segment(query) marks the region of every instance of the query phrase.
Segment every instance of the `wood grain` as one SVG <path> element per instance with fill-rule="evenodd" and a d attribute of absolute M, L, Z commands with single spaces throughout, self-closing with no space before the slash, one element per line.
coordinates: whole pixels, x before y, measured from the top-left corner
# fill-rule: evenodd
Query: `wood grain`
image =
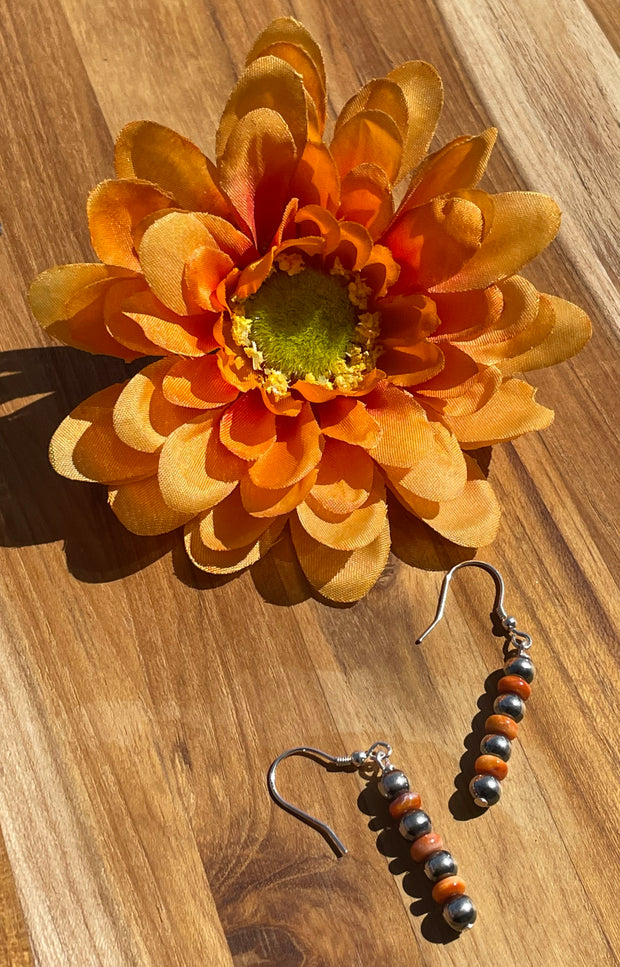
<path fill-rule="evenodd" d="M 614 5 L 583 2 L 404 0 L 269 1 L 260 6 L 210 0 L 8 0 L 0 24 L 0 91 L 2 196 L 0 362 L 0 508 L 1 512 L 0 821 L 19 898 L 1 875 L 0 941 L 22 907 L 37 967 L 195 967 L 342 967 L 507 964 L 555 966 L 620 964 L 617 882 L 620 874 L 618 712 L 618 444 L 617 146 L 613 97 L 618 88 Z M 330 608 L 313 600 L 285 544 L 238 580 L 213 581 L 189 567 L 177 538 L 134 539 L 109 515 L 101 489 L 58 479 L 47 465 L 46 447 L 55 426 L 76 402 L 123 375 L 123 365 L 48 344 L 27 310 L 25 291 L 32 276 L 54 262 L 91 259 L 83 202 L 90 187 L 111 173 L 113 137 L 124 122 L 143 116 L 171 125 L 211 151 L 216 121 L 254 36 L 267 20 L 285 12 L 303 19 L 323 46 L 329 78 L 331 118 L 363 81 L 407 59 L 424 58 L 438 66 L 446 86 L 446 106 L 436 142 L 495 123 L 501 134 L 485 185 L 495 190 L 530 188 L 555 194 L 566 214 L 560 238 L 527 274 L 538 286 L 583 304 L 595 321 L 595 338 L 574 361 L 532 376 L 541 400 L 558 411 L 551 429 L 495 451 L 490 472 L 505 512 L 500 537 L 485 555 L 506 577 L 508 608 L 533 635 L 539 673 L 500 806 L 473 820 L 463 792 L 501 656 L 489 626 L 492 584 L 485 574 L 464 572 L 453 584 L 446 620 L 419 649 L 412 642 L 433 614 L 441 575 L 411 567 L 422 551 L 413 534 L 367 599 L 351 608 Z M 436 917 L 425 878 L 407 864 L 375 792 L 356 775 L 331 773 L 306 759 L 282 765 L 281 791 L 334 826 L 350 850 L 338 861 L 320 836 L 273 806 L 266 793 L 265 772 L 277 752 L 304 741 L 339 754 L 380 738 L 389 739 L 460 865 L 480 912 L 477 928 L 457 941 Z M 30 964 L 22 938 L 0 964 Z"/>

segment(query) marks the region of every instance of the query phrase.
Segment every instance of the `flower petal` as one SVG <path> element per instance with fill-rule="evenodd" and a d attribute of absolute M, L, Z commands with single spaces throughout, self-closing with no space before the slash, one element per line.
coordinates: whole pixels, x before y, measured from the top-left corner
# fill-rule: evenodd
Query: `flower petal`
<path fill-rule="evenodd" d="M 132 297 L 138 294 L 147 299 L 151 294 L 142 275 L 133 278 L 119 280 L 114 285 L 107 287 L 103 301 L 103 318 L 106 329 L 112 338 L 136 354 L 141 354 L 147 356 L 160 356 L 165 353 L 162 348 L 146 337 L 144 332 L 136 322 L 124 313 L 124 308 Z"/>
<path fill-rule="evenodd" d="M 512 375 L 517 372 L 525 372 L 553 365 L 574 355 L 581 350 L 590 338 L 592 330 L 591 322 L 583 310 L 571 303 L 553 296 L 540 294 L 541 305 L 550 307 L 554 316 L 554 323 L 552 329 L 540 343 L 516 356 L 500 361 L 499 366 L 504 375 Z"/>
<path fill-rule="evenodd" d="M 318 421 L 322 432 L 325 436 L 367 449 L 374 447 L 378 441 L 381 431 L 378 423 L 368 412 L 363 402 L 351 397 L 339 397 L 324 403 L 316 408 Z"/>
<path fill-rule="evenodd" d="M 500 286 L 493 285 L 484 289 L 453 293 L 433 293 L 433 300 L 439 319 L 439 325 L 433 333 L 433 340 L 441 344 L 447 341 L 452 343 L 473 340 L 484 332 L 497 326 L 504 307 L 504 299 Z"/>
<path fill-rule="evenodd" d="M 32 312 L 49 335 L 68 345 L 88 352 L 119 357 L 128 361 L 136 358 L 141 353 L 132 351 L 115 339 L 106 329 L 103 309 L 106 293 L 119 280 L 131 278 L 133 274 L 127 270 L 98 264 L 80 264 L 56 266 L 43 272 L 32 282 L 29 292 L 29 301 Z"/>
<path fill-rule="evenodd" d="M 340 550 L 353 550 L 366 546 L 376 539 L 383 530 L 387 513 L 387 507 L 385 501 L 385 485 L 381 475 L 376 469 L 371 494 L 363 505 L 349 513 L 337 514 L 326 511 L 318 501 L 308 500 L 300 504 L 296 509 L 297 517 L 308 534 L 325 546 Z"/>
<path fill-rule="evenodd" d="M 481 245 L 484 221 L 480 208 L 470 200 L 456 196 L 447 198 L 438 198 L 427 204 L 407 211 L 396 219 L 382 238 L 401 267 L 401 273 L 394 290 L 400 292 L 435 287 L 442 291 L 440 284 L 445 279 L 456 277 L 456 273 L 469 263 Z"/>
<path fill-rule="evenodd" d="M 491 196 L 493 207 L 493 217 L 490 227 L 478 249 L 461 269 L 450 278 L 436 286 L 438 292 L 451 292 L 477 288 L 484 288 L 492 283 L 513 275 L 534 258 L 554 239 L 559 228 L 561 215 L 557 203 L 547 196 L 532 192 L 509 192 Z M 484 194 L 470 191 L 469 195 Z"/>
<path fill-rule="evenodd" d="M 389 289 L 397 282 L 401 269 L 394 259 L 390 251 L 385 245 L 374 244 L 368 259 L 361 272 L 362 281 L 370 287 L 373 293 L 372 298 L 374 302 L 385 297 Z"/>
<path fill-rule="evenodd" d="M 399 214 L 411 208 L 428 202 L 439 195 L 466 189 L 475 188 L 483 174 L 497 137 L 497 128 L 491 127 L 478 136 L 457 138 L 423 160 L 413 175 L 405 196 L 399 209 Z"/>
<path fill-rule="evenodd" d="M 339 206 L 340 194 L 340 181 L 338 171 L 332 155 L 326 145 L 319 143 L 308 142 L 305 146 L 293 174 L 290 185 L 290 194 L 299 200 L 299 206 L 314 205 L 321 206 L 331 212 L 336 212 Z"/>
<path fill-rule="evenodd" d="M 208 548 L 202 540 L 201 518 L 196 518 L 187 525 L 185 531 L 185 545 L 188 555 L 194 564 L 201 569 L 210 573 L 223 574 L 233 573 L 248 567 L 264 556 L 280 535 L 286 522 L 286 517 L 281 517 L 274 520 L 267 529 L 263 531 L 256 541 L 240 548 L 219 551 Z"/>
<path fill-rule="evenodd" d="M 403 92 L 408 110 L 407 132 L 404 138 L 401 166 L 396 180 L 400 180 L 412 168 L 416 165 L 425 154 L 432 138 L 443 106 L 443 87 L 440 76 L 433 66 L 423 61 L 413 61 L 402 64 L 387 75 L 387 79 L 397 84 Z"/>
<path fill-rule="evenodd" d="M 409 468 L 434 451 L 435 443 L 434 435 L 423 407 L 406 391 L 383 382 L 373 390 L 364 400 L 368 411 L 381 428 L 381 436 L 376 446 L 370 450 L 373 459 L 382 466 Z"/>
<path fill-rule="evenodd" d="M 326 77 L 320 48 L 302 25 L 291 18 L 277 18 L 260 35 L 248 55 L 246 65 L 263 56 L 270 55 L 285 60 L 303 79 L 304 87 L 314 103 L 318 119 L 318 137 L 322 132 L 325 124 L 326 104 Z"/>
<path fill-rule="evenodd" d="M 444 354 L 440 347 L 428 342 L 424 342 L 404 348 L 389 349 L 379 356 L 378 361 L 390 382 L 397 386 L 407 387 L 418 386 L 429 381 L 443 370 L 445 363 Z"/>
<path fill-rule="evenodd" d="M 228 407 L 220 422 L 220 440 L 230 451 L 245 460 L 255 460 L 268 450 L 276 440 L 276 416 L 264 406 L 260 391 L 255 389 L 243 394 L 233 405 Z"/>
<path fill-rule="evenodd" d="M 467 469 L 467 481 L 461 493 L 454 499 L 434 504 L 418 504 L 399 489 L 395 489 L 396 494 L 406 507 L 422 518 L 427 524 L 444 537 L 456 544 L 472 548 L 486 546 L 495 539 L 499 525 L 500 509 L 493 490 L 476 461 L 466 455 Z"/>
<path fill-rule="evenodd" d="M 235 86 L 225 107 L 216 136 L 216 154 L 220 165 L 225 155 L 228 142 L 238 123 L 255 111 L 267 109 L 272 113 L 277 113 L 296 146 L 296 154 L 300 156 L 308 139 L 308 121 L 305 96 L 302 78 L 288 63 L 274 56 L 262 56 L 250 62 Z"/>
<path fill-rule="evenodd" d="M 300 412 L 303 404 L 302 400 L 294 398 L 290 393 L 286 396 L 277 398 L 267 391 L 261 385 L 260 390 L 265 407 L 277 416 L 296 417 Z"/>
<path fill-rule="evenodd" d="M 111 508 L 120 521 L 130 532 L 142 536 L 151 536 L 165 534 L 187 523 L 192 515 L 183 514 L 168 507 L 163 500 L 156 475 L 143 480 L 130 482 L 110 491 L 107 499 Z"/>
<path fill-rule="evenodd" d="M 88 199 L 87 210 L 91 239 L 94 250 L 101 261 L 113 265 L 122 266 L 140 272 L 140 263 L 135 250 L 134 230 L 147 215 L 170 207 L 173 203 L 172 197 L 158 189 L 155 185 L 142 181 L 118 180 L 108 180 L 99 184 L 91 193 Z"/>
<path fill-rule="evenodd" d="M 272 270 L 274 258 L 274 250 L 270 249 L 263 257 L 247 265 L 239 275 L 235 287 L 235 295 L 238 300 L 246 299 L 257 291 Z"/>
<path fill-rule="evenodd" d="M 472 548 L 463 547 L 449 541 L 431 528 L 426 521 L 416 515 L 390 491 L 388 495 L 388 511 L 391 534 L 391 552 L 408 566 L 431 571 L 444 571 L 461 562 L 472 559 Z"/>
<path fill-rule="evenodd" d="M 323 238 L 328 246 L 333 249 L 339 238 L 339 224 L 337 218 L 330 212 L 320 206 L 311 204 L 300 208 L 295 217 L 295 222 L 298 227 L 299 234 L 303 236 L 319 236 Z"/>
<path fill-rule="evenodd" d="M 50 461 L 57 473 L 74 480 L 118 484 L 132 480 L 152 476 L 157 467 L 157 455 L 134 451 L 118 438 L 113 428 L 113 409 L 121 392 L 126 384 L 115 384 L 93 395 L 78 406 L 60 425 L 53 436 L 50 445 Z"/>
<path fill-rule="evenodd" d="M 303 571 L 310 583 L 318 593 L 329 600 L 341 602 L 353 602 L 364 596 L 376 582 L 383 571 L 389 555 L 390 545 L 389 525 L 386 518 L 381 534 L 370 544 L 365 547 L 352 551 L 340 551 L 331 549 L 310 537 L 294 515 L 291 519 L 291 533 L 296 553 Z"/>
<path fill-rule="evenodd" d="M 289 183 L 295 169 L 298 157 L 294 139 L 286 123 L 280 114 L 263 106 L 246 114 L 230 131 L 220 163 L 220 178 L 222 187 L 250 231 L 259 251 L 264 252 L 273 238 L 290 197 Z"/>
<path fill-rule="evenodd" d="M 200 220 L 211 236 L 215 245 L 229 256 L 236 265 L 244 264 L 257 254 L 249 238 L 242 232 L 225 219 L 208 213 L 200 213 Z"/>
<path fill-rule="evenodd" d="M 418 398 L 427 407 L 442 415 L 451 416 L 461 416 L 471 414 L 486 404 L 502 383 L 502 374 L 496 366 L 480 366 L 476 373 L 461 383 L 444 389 L 428 389 L 426 385 L 422 387 L 418 387 L 416 391 Z M 450 347 L 450 354 L 454 348 Z"/>
<path fill-rule="evenodd" d="M 390 223 L 393 215 L 393 200 L 390 183 L 384 170 L 379 165 L 365 163 L 359 165 L 344 175 L 341 184 L 340 193 L 341 201 L 338 216 L 343 219 L 347 219 L 363 225 L 374 239 L 378 238 Z"/>
<path fill-rule="evenodd" d="M 470 356 L 457 346 L 444 342 L 441 346 L 444 361 L 444 365 L 440 372 L 419 388 L 419 393 L 439 399 L 451 398 L 461 396 L 470 380 L 478 376 L 480 367 Z"/>
<path fill-rule="evenodd" d="M 245 468 L 245 464 L 226 449 L 220 442 L 215 416 L 206 414 L 180 427 L 169 436 L 161 451 L 158 476 L 163 499 L 168 506 L 182 513 L 197 514 L 212 507 L 234 490 Z"/>
<path fill-rule="evenodd" d="M 395 121 L 383 112 L 375 110 L 364 110 L 350 117 L 336 132 L 330 148 L 341 178 L 361 164 L 374 164 L 383 170 L 389 182 L 393 184 L 399 169 L 403 152 L 402 139 Z"/>
<path fill-rule="evenodd" d="M 486 364 L 501 364 L 541 343 L 551 332 L 554 322 L 554 315 L 550 305 L 540 300 L 538 292 L 533 285 L 521 277 L 514 276 L 498 284 L 503 300 L 503 309 L 498 318 L 494 320 L 480 333 L 470 340 L 459 342 L 460 347 L 479 363 Z"/>
<path fill-rule="evenodd" d="M 375 465 L 365 449 L 328 437 L 325 441 L 324 449 L 318 469 L 317 479 L 307 499 L 312 506 L 319 506 L 329 513 L 338 514 L 349 514 L 363 505 L 369 498 L 375 477 Z"/>
<path fill-rule="evenodd" d="M 343 267 L 350 271 L 358 271 L 365 266 L 373 249 L 373 241 L 369 233 L 363 226 L 351 221 L 341 221 L 339 225 L 339 238 L 330 244 L 326 242 L 325 249 L 325 257 L 329 256 L 328 264 L 334 264 L 337 258 Z"/>
<path fill-rule="evenodd" d="M 315 483 L 318 471 L 314 469 L 300 481 L 288 487 L 279 489 L 268 489 L 257 487 L 252 481 L 248 474 L 242 476 L 240 484 L 240 496 L 245 508 L 252 516 L 273 518 L 282 514 L 288 514 L 300 503 L 305 499 Z"/>
<path fill-rule="evenodd" d="M 206 547 L 216 551 L 235 550 L 255 543 L 273 522 L 273 518 L 259 518 L 248 514 L 241 501 L 239 486 L 230 495 L 200 516 L 199 524 L 200 540 Z"/>
<path fill-rule="evenodd" d="M 407 469 L 384 467 L 388 480 L 398 486 L 399 493 L 403 491 L 425 501 L 443 501 L 456 498 L 462 491 L 467 479 L 467 468 L 465 459 L 458 441 L 452 432 L 440 423 L 434 422 L 428 424 L 433 436 L 433 445 L 421 459 Z"/>
<path fill-rule="evenodd" d="M 198 249 L 211 243 L 212 238 L 199 213 L 174 212 L 159 219 L 148 228 L 141 241 L 139 255 L 144 275 L 151 290 L 166 307 L 179 315 L 187 315 L 198 312 L 201 308 L 189 294 L 185 282 L 185 266 L 192 254 Z"/>
<path fill-rule="evenodd" d="M 470 415 L 457 417 L 444 417 L 445 421 L 465 449 L 475 449 L 514 439 L 528 432 L 543 429 L 550 425 L 554 416 L 553 411 L 535 402 L 536 389 L 519 379 L 510 378 L 498 389 L 483 407 Z"/>
<path fill-rule="evenodd" d="M 402 348 L 422 341 L 435 332 L 440 324 L 434 301 L 425 295 L 417 294 L 391 297 L 380 302 L 377 307 L 381 312 L 381 342 L 386 348 Z"/>
<path fill-rule="evenodd" d="M 188 411 L 187 408 L 173 405 L 162 394 L 162 383 L 174 362 L 168 357 L 147 366 L 128 381 L 115 403 L 113 411 L 113 424 L 115 433 L 122 442 L 133 449 L 148 453 L 154 453 L 159 450 L 171 432 L 198 414 L 197 410 Z"/>
<path fill-rule="evenodd" d="M 246 63 L 248 64 L 260 56 L 269 47 L 274 44 L 286 44 L 301 48 L 313 62 L 317 74 L 324 88 L 326 81 L 325 71 L 321 49 L 309 32 L 301 23 L 290 17 L 282 17 L 275 19 L 264 29 L 255 42 L 247 57 Z"/>
<path fill-rule="evenodd" d="M 149 342 L 157 347 L 157 352 L 196 357 L 209 353 L 217 346 L 213 333 L 214 323 L 218 316 L 214 313 L 205 312 L 195 315 L 178 315 L 165 306 L 148 290 L 128 295 L 122 300 L 118 311 L 135 323 L 138 329 Z M 126 339 L 126 330 L 118 318 L 113 327 L 111 315 L 107 315 L 107 325 L 119 339 Z"/>
<path fill-rule="evenodd" d="M 406 135 L 408 120 L 408 110 L 405 96 L 399 85 L 393 81 L 385 78 L 371 80 L 345 104 L 336 122 L 335 129 L 335 134 L 352 118 L 364 110 L 371 110 L 382 112 L 391 118 L 398 130 L 403 140 Z"/>
<path fill-rule="evenodd" d="M 276 42 L 261 49 L 260 53 L 246 61 L 248 65 L 257 57 L 276 57 L 288 63 L 297 74 L 301 75 L 306 92 L 312 102 L 312 114 L 316 114 L 316 121 L 313 126 L 315 130 L 310 132 L 315 140 L 320 140 L 325 125 L 326 109 L 326 93 L 324 80 L 321 76 L 313 59 L 301 46 L 285 42 Z"/>
<path fill-rule="evenodd" d="M 199 409 L 213 409 L 227 405 L 237 398 L 239 390 L 223 379 L 216 355 L 211 354 L 197 359 L 181 359 L 170 365 L 163 379 L 163 394 L 169 402 L 180 407 L 191 407 Z"/>
<path fill-rule="evenodd" d="M 214 311 L 220 311 L 225 307 L 220 303 L 217 293 L 220 283 L 224 281 L 234 266 L 232 259 L 228 255 L 212 245 L 204 245 L 194 251 L 185 265 L 184 278 L 191 302 L 207 310 Z"/>
<path fill-rule="evenodd" d="M 271 446 L 249 469 L 249 475 L 254 485 L 268 489 L 282 489 L 300 481 L 318 464 L 321 457 L 321 434 L 309 403 L 304 403 L 297 417 L 276 417 L 276 440 Z"/>
<path fill-rule="evenodd" d="M 157 185 L 176 200 L 180 207 L 190 211 L 206 212 L 225 217 L 231 211 L 218 186 L 215 167 L 192 142 L 170 129 L 151 121 L 135 121 L 125 126 L 118 136 L 115 149 L 115 165 L 117 176 L 123 179 L 143 179 Z"/>

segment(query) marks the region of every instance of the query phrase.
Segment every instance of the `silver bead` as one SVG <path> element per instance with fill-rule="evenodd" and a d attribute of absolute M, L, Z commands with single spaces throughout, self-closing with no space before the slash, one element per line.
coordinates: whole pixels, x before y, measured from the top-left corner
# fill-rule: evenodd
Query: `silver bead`
<path fill-rule="evenodd" d="M 429 816 L 422 809 L 416 809 L 405 814 L 402 818 L 399 826 L 399 830 L 402 836 L 409 840 L 416 840 L 421 836 L 431 832 L 432 824 Z"/>
<path fill-rule="evenodd" d="M 381 795 L 385 798 L 391 800 L 403 793 L 409 791 L 410 787 L 409 781 L 405 774 L 398 770 L 393 770 L 383 775 L 378 784 L 378 788 Z"/>
<path fill-rule="evenodd" d="M 499 801 L 501 794 L 501 786 L 499 781 L 492 775 L 477 774 L 471 781 L 469 785 L 469 790 L 476 805 L 485 808 L 494 805 Z"/>
<path fill-rule="evenodd" d="M 471 928 L 477 919 L 477 911 L 470 897 L 464 894 L 455 896 L 448 900 L 444 906 L 443 911 L 443 917 L 453 930 L 460 932 Z"/>
<path fill-rule="evenodd" d="M 525 704 L 521 698 L 517 695 L 511 692 L 500 694 L 496 699 L 493 706 L 494 713 L 508 716 L 518 723 L 523 719 L 525 712 Z"/>
<path fill-rule="evenodd" d="M 352 753 L 351 758 L 352 764 L 358 768 L 361 768 L 365 763 L 368 757 L 365 751 L 360 750 Z"/>
<path fill-rule="evenodd" d="M 508 631 L 512 631 L 516 630 L 517 624 L 516 618 L 512 615 L 508 615 L 503 619 L 502 624 L 503 628 Z"/>
<path fill-rule="evenodd" d="M 516 675 L 524 679 L 527 683 L 531 684 L 536 674 L 536 670 L 533 661 L 526 655 L 517 655 L 505 662 L 504 669 L 506 675 Z"/>
<path fill-rule="evenodd" d="M 480 754 L 493 755 L 507 762 L 511 754 L 511 742 L 504 734 L 488 734 L 483 737 L 480 746 Z"/>
<path fill-rule="evenodd" d="M 456 861 L 452 855 L 446 850 L 440 850 L 431 854 L 426 861 L 424 865 L 424 871 L 426 875 L 431 881 L 436 882 L 447 876 L 455 875 L 458 871 L 458 866 Z"/>

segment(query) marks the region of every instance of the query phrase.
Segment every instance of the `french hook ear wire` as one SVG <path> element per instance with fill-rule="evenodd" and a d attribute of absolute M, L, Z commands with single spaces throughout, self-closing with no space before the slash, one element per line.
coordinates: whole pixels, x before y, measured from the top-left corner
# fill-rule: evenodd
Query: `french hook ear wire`
<path fill-rule="evenodd" d="M 521 652 L 527 650 L 531 645 L 531 638 L 527 633 L 516 630 L 516 618 L 507 615 L 503 605 L 505 588 L 502 576 L 496 568 L 487 562 L 476 560 L 460 562 L 447 572 L 442 582 L 437 610 L 434 620 L 429 626 L 416 640 L 415 644 L 420 644 L 436 626 L 444 615 L 446 598 L 451 579 L 458 570 L 467 567 L 478 567 L 491 575 L 494 581 L 496 590 L 492 613 L 498 620 L 514 646 Z"/>
<path fill-rule="evenodd" d="M 350 766 L 358 767 L 354 760 L 354 756 L 333 756 L 315 748 L 307 746 L 301 746 L 284 751 L 274 760 L 269 769 L 267 779 L 269 792 L 274 801 L 282 808 L 322 834 L 338 855 L 343 856 L 347 854 L 347 848 L 330 826 L 284 799 L 279 792 L 276 785 L 276 771 L 279 764 L 285 759 L 294 755 L 300 755 L 320 760 L 325 763 L 339 766 L 343 768 Z"/>
<path fill-rule="evenodd" d="M 365 751 L 356 751 L 346 756 L 334 756 L 312 747 L 306 746 L 292 748 L 281 753 L 270 766 L 267 776 L 268 789 L 273 800 L 282 808 L 321 833 L 338 855 L 343 856 L 348 852 L 346 847 L 330 826 L 284 799 L 277 789 L 276 780 L 277 767 L 284 759 L 296 755 L 302 755 L 328 765 L 334 765 L 343 769 L 349 768 L 362 771 L 377 772 L 383 775 L 393 769 L 389 758 L 392 753 L 392 747 L 386 741 L 376 741 Z"/>

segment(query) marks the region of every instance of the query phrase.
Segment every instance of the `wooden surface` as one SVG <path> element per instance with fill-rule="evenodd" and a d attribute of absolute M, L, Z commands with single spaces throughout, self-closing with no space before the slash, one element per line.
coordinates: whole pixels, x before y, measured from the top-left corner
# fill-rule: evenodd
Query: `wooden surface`
<path fill-rule="evenodd" d="M 411 0 L 237 3 L 218 0 L 8 0 L 0 18 L 1 209 L 0 500 L 3 521 L 0 575 L 0 821 L 17 888 L 18 902 L 3 864 L 0 965 L 31 964 L 18 918 L 20 903 L 38 967 L 232 967 L 366 967 L 430 965 L 604 965 L 620 963 L 620 858 L 618 593 L 618 427 L 617 162 L 613 97 L 617 90 L 618 9 L 606 0 Z M 413 569 L 394 557 L 368 599 L 350 608 L 329 608 L 313 600 L 284 550 L 235 581 L 210 581 L 189 568 L 177 538 L 141 539 L 127 535 L 106 508 L 104 489 L 70 482 L 54 475 L 45 455 L 52 431 L 73 404 L 123 375 L 121 364 L 49 344 L 27 312 L 25 289 L 35 273 L 53 263 L 91 259 L 84 208 L 87 191 L 112 171 L 112 138 L 126 121 L 148 117 L 180 130 L 210 151 L 218 117 L 252 40 L 268 19 L 284 12 L 300 16 L 324 47 L 332 113 L 366 80 L 407 59 L 426 58 L 441 71 L 447 102 L 436 143 L 495 124 L 501 133 L 485 186 L 493 189 L 532 188 L 555 195 L 565 212 L 560 238 L 527 274 L 537 285 L 585 306 L 596 324 L 593 342 L 573 361 L 533 376 L 541 401 L 558 411 L 550 430 L 496 450 L 490 472 L 505 511 L 499 539 L 484 555 L 505 574 L 508 608 L 533 635 L 538 677 L 500 806 L 473 820 L 463 791 L 483 711 L 490 702 L 483 685 L 499 664 L 500 643 L 490 632 L 491 581 L 477 570 L 458 575 L 445 621 L 420 649 L 412 641 L 433 615 L 441 575 Z M 336 775 L 305 759 L 282 766 L 282 792 L 334 825 L 351 852 L 338 861 L 320 836 L 273 806 L 266 793 L 265 772 L 276 753 L 304 741 L 340 754 L 380 738 L 388 738 L 460 864 L 479 911 L 477 928 L 459 939 L 441 926 L 420 871 L 404 873 L 406 864 L 374 795 L 355 774 Z"/>

